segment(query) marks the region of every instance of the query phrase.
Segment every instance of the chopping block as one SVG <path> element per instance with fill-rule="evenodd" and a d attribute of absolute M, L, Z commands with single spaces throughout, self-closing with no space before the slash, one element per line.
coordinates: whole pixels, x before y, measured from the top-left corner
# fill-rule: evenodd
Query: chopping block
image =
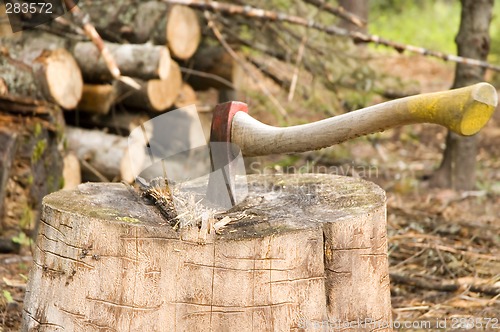
<path fill-rule="evenodd" d="M 23 320 L 23 330 L 58 331 L 62 328 L 73 331 L 220 331 L 390 331 L 391 313 L 387 245 L 385 192 L 375 184 L 360 179 L 333 175 L 304 174 L 300 175 L 248 175 L 248 197 L 240 204 L 222 215 L 232 219 L 226 226 L 209 234 L 201 242 L 197 226 L 174 230 L 153 205 L 148 205 L 125 184 L 86 183 L 73 190 L 56 192 L 45 197 L 40 225 L 34 249 L 34 261 L 27 288 Z"/>

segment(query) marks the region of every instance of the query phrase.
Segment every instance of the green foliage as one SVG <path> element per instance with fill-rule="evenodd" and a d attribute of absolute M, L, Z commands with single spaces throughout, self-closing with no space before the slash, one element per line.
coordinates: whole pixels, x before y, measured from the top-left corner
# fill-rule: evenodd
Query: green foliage
<path fill-rule="evenodd" d="M 458 32 L 460 20 L 461 5 L 459 1 L 442 0 L 428 1 L 382 0 L 370 1 L 369 32 L 387 39 L 447 53 L 456 54 L 455 36 Z M 498 63 L 500 59 L 500 1 L 495 1 L 490 29 L 491 40 L 489 61 Z"/>
<path fill-rule="evenodd" d="M 383 1 L 370 1 L 369 32 L 387 39 L 407 44 L 415 45 L 434 50 L 454 54 L 457 52 L 454 40 L 459 28 L 461 6 L 459 1 L 413 1 L 391 0 L 385 0 Z"/>
<path fill-rule="evenodd" d="M 35 138 L 36 138 L 41 135 L 42 131 L 42 127 L 40 123 L 38 121 L 35 125 L 35 126 L 33 130 L 33 134 Z"/>
<path fill-rule="evenodd" d="M 500 61 L 500 1 L 495 1 L 493 12 L 493 15 L 490 27 L 490 35 L 491 39 L 490 46 L 489 61 L 498 64 Z M 497 74 L 498 77 L 498 73 Z"/>
<path fill-rule="evenodd" d="M 12 238 L 12 241 L 21 245 L 22 246 L 30 246 L 32 243 L 32 239 L 27 236 L 24 232 L 20 232 L 18 235 Z"/>
<path fill-rule="evenodd" d="M 26 204 L 23 208 L 22 214 L 20 222 L 20 227 L 24 229 L 30 228 L 31 223 L 32 225 L 33 217 L 33 213 L 31 208 L 27 205 Z"/>
<path fill-rule="evenodd" d="M 4 290 L 2 291 L 3 295 L 4 298 L 7 303 L 11 303 L 15 301 L 14 300 L 11 293 L 7 290 Z"/>
<path fill-rule="evenodd" d="M 295 165 L 301 159 L 299 155 L 287 155 L 273 165 L 278 167 L 286 169 L 287 168 Z"/>
<path fill-rule="evenodd" d="M 33 163 L 37 163 L 41 158 L 47 147 L 47 141 L 44 139 L 38 140 L 34 147 L 32 153 L 32 161 Z"/>

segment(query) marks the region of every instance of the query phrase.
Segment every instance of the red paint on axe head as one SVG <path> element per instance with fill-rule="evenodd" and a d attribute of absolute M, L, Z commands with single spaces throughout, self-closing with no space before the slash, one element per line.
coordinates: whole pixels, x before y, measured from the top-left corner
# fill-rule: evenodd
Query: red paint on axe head
<path fill-rule="evenodd" d="M 236 113 L 241 111 L 242 112 L 248 113 L 248 107 L 246 103 L 235 101 L 230 101 L 216 106 L 213 114 L 211 130 L 210 139 L 211 142 L 231 142 L 231 131 L 233 118 Z"/>

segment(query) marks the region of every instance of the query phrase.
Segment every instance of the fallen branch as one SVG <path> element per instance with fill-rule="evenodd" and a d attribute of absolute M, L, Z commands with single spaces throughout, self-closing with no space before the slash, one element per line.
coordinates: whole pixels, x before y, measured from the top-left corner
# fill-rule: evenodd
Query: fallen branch
<path fill-rule="evenodd" d="M 231 89 L 235 89 L 235 88 L 232 82 L 218 75 L 213 74 L 190 68 L 184 67 L 180 67 L 180 71 L 185 74 L 199 77 L 208 78 L 215 81 L 219 82 L 227 88 Z"/>
<path fill-rule="evenodd" d="M 471 257 L 488 261 L 500 261 L 500 257 L 489 255 L 479 253 L 468 250 L 462 250 L 458 249 L 448 246 L 438 244 L 428 243 L 407 242 L 403 244 L 410 247 L 431 249 L 444 251 L 459 255 Z"/>
<path fill-rule="evenodd" d="M 248 6 L 241 6 L 213 1 L 191 0 L 163 0 L 164 2 L 183 5 L 201 10 L 240 15 L 256 19 L 285 22 L 314 29 L 328 34 L 333 35 L 350 38 L 356 42 L 362 42 L 380 44 L 394 49 L 399 52 L 407 51 L 427 56 L 435 57 L 447 61 L 482 67 L 496 71 L 500 71 L 500 66 L 491 64 L 484 61 L 443 53 L 438 51 L 430 50 L 417 46 L 404 44 L 385 39 L 378 36 L 345 29 L 332 25 L 326 26 L 317 22 L 300 17 L 286 14 L 281 12 L 276 12 Z"/>
<path fill-rule="evenodd" d="M 65 0 L 66 7 L 71 9 L 69 10 L 76 22 L 81 26 L 82 26 L 85 33 L 88 36 L 98 49 L 104 61 L 112 76 L 117 80 L 121 81 L 130 86 L 138 90 L 140 87 L 132 78 L 121 75 L 120 69 L 118 67 L 114 58 L 102 39 L 91 22 L 90 18 L 88 14 L 80 10 L 73 0 Z"/>
<path fill-rule="evenodd" d="M 359 17 L 348 11 L 347 11 L 342 7 L 335 7 L 328 3 L 324 0 L 304 0 L 304 2 L 308 3 L 322 10 L 324 10 L 332 14 L 352 23 L 353 24 L 359 27 L 363 27 L 366 26 L 366 22 Z"/>
<path fill-rule="evenodd" d="M 459 291 L 460 289 L 467 290 L 478 293 L 495 296 L 500 295 L 500 287 L 491 286 L 478 283 L 470 283 L 451 280 L 440 280 L 440 281 L 432 279 L 424 275 L 408 275 L 401 273 L 392 272 L 390 275 L 391 282 L 396 283 L 409 285 L 415 287 L 440 291 L 451 292 Z"/>

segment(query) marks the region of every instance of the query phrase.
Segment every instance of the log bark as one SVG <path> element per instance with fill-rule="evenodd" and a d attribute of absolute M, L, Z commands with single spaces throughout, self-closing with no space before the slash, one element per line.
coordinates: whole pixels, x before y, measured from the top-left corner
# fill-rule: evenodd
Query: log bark
<path fill-rule="evenodd" d="M 68 125 L 88 129 L 99 129 L 105 132 L 125 137 L 129 135 L 132 129 L 149 120 L 150 120 L 150 116 L 145 112 L 138 112 L 134 109 L 131 113 L 121 108 L 119 111 L 112 111 L 105 115 L 94 113 L 72 112 L 65 112 L 65 120 Z"/>
<path fill-rule="evenodd" d="M 168 79 L 171 63 L 170 53 L 165 46 L 158 46 L 147 44 L 134 45 L 132 44 L 121 44 L 105 43 L 113 56 L 122 75 L 140 78 L 144 80 L 155 79 Z M 82 72 L 85 82 L 105 82 L 112 81 L 113 77 L 107 68 L 96 46 L 91 42 L 78 42 L 74 47 L 72 52 L 75 57 Z"/>
<path fill-rule="evenodd" d="M 68 149 L 74 152 L 82 165 L 82 179 L 85 181 L 116 181 L 123 180 L 130 183 L 134 180 L 131 174 L 138 174 L 138 170 L 130 169 L 134 166 L 130 163 L 130 158 L 128 154 L 128 139 L 120 136 L 105 133 L 99 130 L 89 130 L 71 127 L 66 128 L 66 136 Z M 141 164 L 139 160 L 145 160 L 145 150 L 138 149 L 135 156 L 136 164 Z M 143 154 L 136 154 L 141 151 Z"/>
<path fill-rule="evenodd" d="M 115 102 L 118 96 L 118 92 L 116 84 L 85 84 L 83 87 L 83 91 L 81 99 L 77 105 L 77 109 L 81 111 L 96 114 L 107 114 L 112 106 Z"/>
<path fill-rule="evenodd" d="M 114 1 L 113 6 L 103 6 L 96 2 L 85 0 L 78 3 L 88 13 L 100 34 L 108 40 L 119 42 L 128 41 L 134 43 L 144 43 L 151 41 L 156 44 L 168 45 L 173 57 L 180 59 L 188 59 L 193 55 L 200 41 L 201 31 L 199 22 L 196 14 L 192 9 L 182 6 L 173 6 L 163 2 L 151 1 L 144 2 L 123 0 Z"/>
<path fill-rule="evenodd" d="M 123 98 L 123 104 L 130 107 L 149 111 L 160 112 L 164 111 L 172 106 L 176 100 L 180 92 L 182 84 L 182 76 L 178 65 L 175 61 L 171 61 L 171 65 L 168 78 L 161 80 L 138 81 L 142 88 L 140 90 L 136 90 L 125 84 L 120 84 L 120 98 Z"/>
<path fill-rule="evenodd" d="M 35 75 L 31 67 L 20 61 L 15 60 L 7 55 L 0 53 L 0 78 L 2 82 L 4 92 L 3 95 L 19 96 L 39 100 L 47 99 L 47 97 L 43 95 L 41 87 L 42 84 Z"/>
<path fill-rule="evenodd" d="M 64 124 L 60 108 L 54 105 L 30 100 L 3 96 L 0 100 L 0 252 L 16 251 L 20 247 L 12 242 L 12 238 L 23 232 L 29 236 L 36 227 L 39 216 L 43 196 L 62 187 L 62 157 L 59 148 L 61 141 Z"/>
<path fill-rule="evenodd" d="M 113 80 L 112 76 L 104 62 L 100 53 L 96 46 L 92 42 L 73 40 L 69 38 L 65 38 L 41 31 L 28 31 L 23 34 L 22 38 L 2 38 L 2 42 L 9 50 L 13 58 L 20 60 L 29 64 L 40 54 L 41 50 L 53 50 L 59 48 L 63 48 L 69 51 L 75 58 L 82 73 L 85 82 L 90 83 L 98 83 L 109 82 Z M 169 50 L 166 46 L 146 44 L 128 44 L 104 43 L 111 53 L 122 75 L 140 78 L 145 80 L 152 79 L 164 79 L 169 76 L 170 63 L 171 59 Z"/>
<path fill-rule="evenodd" d="M 66 109 L 74 109 L 82 96 L 83 80 L 78 66 L 72 55 L 64 49 L 60 49 L 48 50 L 27 48 L 23 55 L 16 55 L 16 59 L 4 54 L 0 54 L 0 77 L 6 86 L 7 94 L 35 99 L 50 101 Z"/>
<path fill-rule="evenodd" d="M 42 326 L 63 327 L 70 330 L 191 331 L 315 331 L 351 323 L 344 331 L 390 331 L 391 311 L 389 286 L 384 192 L 374 184 L 353 178 L 325 175 L 275 176 L 249 177 L 250 196 L 240 205 L 219 217 L 228 217 L 232 221 L 216 233 L 211 233 L 201 242 L 197 226 L 174 231 L 153 206 L 147 205 L 122 184 L 85 184 L 72 191 L 55 193 L 45 198 L 43 215 L 34 254 L 34 263 L 27 288 L 23 321 L 25 330 L 33 330 Z M 374 324 L 357 325 L 370 319 Z"/>

